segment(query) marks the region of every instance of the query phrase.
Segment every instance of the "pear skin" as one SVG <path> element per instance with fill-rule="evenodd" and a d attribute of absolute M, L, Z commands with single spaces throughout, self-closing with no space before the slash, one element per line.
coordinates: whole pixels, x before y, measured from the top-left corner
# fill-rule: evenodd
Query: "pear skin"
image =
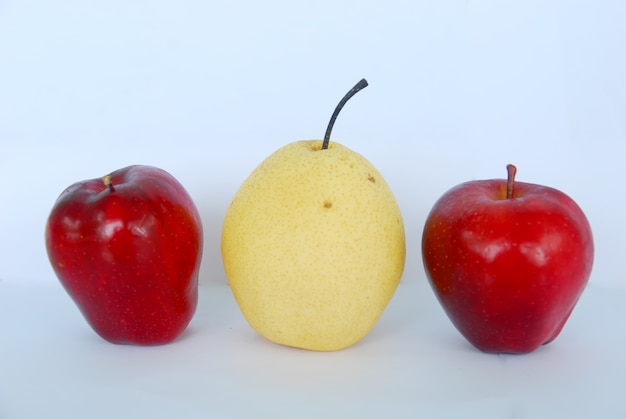
<path fill-rule="evenodd" d="M 282 345 L 320 351 L 331 351 L 346 348 L 361 340 L 373 327 L 391 299 L 402 276 L 405 260 L 405 235 L 401 212 L 389 186 L 372 164 L 359 154 L 336 142 L 323 150 L 321 140 L 306 140 L 291 143 L 274 152 L 253 171 L 240 187 L 227 210 L 222 229 L 221 251 L 226 275 L 239 308 L 252 328 L 269 340 Z"/>

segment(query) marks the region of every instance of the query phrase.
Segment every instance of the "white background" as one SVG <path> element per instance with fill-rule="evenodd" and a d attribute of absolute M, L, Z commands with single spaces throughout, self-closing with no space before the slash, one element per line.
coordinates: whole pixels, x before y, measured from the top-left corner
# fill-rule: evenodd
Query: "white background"
<path fill-rule="evenodd" d="M 119 411 L 139 417 L 201 416 L 217 412 L 232 416 L 251 416 L 250 412 L 284 415 L 308 405 L 299 415 L 415 416 L 419 412 L 430 416 L 537 417 L 560 414 L 626 417 L 617 388 L 626 384 L 625 276 L 623 270 L 626 199 L 623 170 L 626 147 L 626 2 L 614 1 L 289 1 L 0 1 L 0 418 L 42 417 L 38 410 L 68 418 L 77 403 L 76 417 L 108 417 Z M 221 222 L 227 206 L 240 183 L 269 154 L 291 140 L 321 138 L 337 101 L 363 76 L 371 84 L 350 101 L 335 124 L 333 139 L 366 156 L 385 177 L 395 193 L 404 216 L 407 236 L 407 263 L 401 286 L 375 330 L 359 344 L 339 353 L 319 354 L 279 347 L 257 337 L 245 324 L 227 287 L 219 252 Z M 573 197 L 588 215 L 594 233 L 597 256 L 589 286 L 561 337 L 549 346 L 523 357 L 483 355 L 467 345 L 450 325 L 425 281 L 420 252 L 421 232 L 426 215 L 437 198 L 455 184 L 472 179 L 504 177 L 507 162 L 518 165 L 518 180 L 555 186 Z M 130 164 L 150 164 L 171 172 L 188 190 L 202 213 L 205 235 L 200 307 L 188 334 L 174 344 L 158 348 L 116 347 L 96 338 L 58 284 L 46 257 L 43 234 L 46 218 L 57 196 L 74 181 L 97 177 Z"/>

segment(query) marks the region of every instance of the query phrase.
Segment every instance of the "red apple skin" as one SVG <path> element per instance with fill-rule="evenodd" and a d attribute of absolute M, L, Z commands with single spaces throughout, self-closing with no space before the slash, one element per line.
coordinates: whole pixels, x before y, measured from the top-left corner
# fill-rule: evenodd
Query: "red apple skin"
<path fill-rule="evenodd" d="M 169 343 L 179 336 L 189 323 L 196 309 L 198 296 L 198 277 L 203 244 L 201 220 L 193 201 L 180 183 L 168 173 L 155 167 L 135 165 L 118 170 L 110 174 L 112 189 L 100 178 L 75 183 L 60 195 L 53 207 L 46 224 L 45 241 L 50 262 L 59 280 L 93 329 L 105 340 L 118 344 L 155 345 Z"/>
<path fill-rule="evenodd" d="M 454 325 L 467 340 L 482 351 L 490 353 L 528 353 L 556 338 L 560 332 L 587 284 L 592 269 L 594 249 L 591 228 L 583 212 L 571 198 L 556 189 L 534 184 L 515 182 L 513 197 L 507 200 L 507 181 L 494 179 L 462 183 L 446 192 L 435 204 L 426 220 L 422 238 L 422 251 L 425 270 L 430 283 L 444 310 Z"/>

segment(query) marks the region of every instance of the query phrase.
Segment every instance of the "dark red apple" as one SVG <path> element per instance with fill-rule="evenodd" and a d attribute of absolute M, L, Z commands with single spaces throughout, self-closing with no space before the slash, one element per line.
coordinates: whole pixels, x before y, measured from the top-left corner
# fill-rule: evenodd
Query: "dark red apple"
<path fill-rule="evenodd" d="M 197 209 L 183 186 L 169 173 L 154 167 L 135 165 L 118 170 L 104 177 L 75 183 L 60 195 L 53 207 L 46 224 L 45 239 L 49 258 L 55 273 L 90 325 L 103 339 L 119 344 L 156 345 L 172 342 L 187 327 L 196 309 L 198 294 L 198 276 L 203 246 L 202 225 Z"/>
<path fill-rule="evenodd" d="M 446 192 L 435 204 L 426 220 L 422 240 L 423 261 L 429 281 L 440 303 L 454 325 L 466 339 L 482 351 L 494 353 L 528 353 L 556 338 L 560 332 L 586 286 L 592 268 L 594 249 L 591 229 L 588 221 L 581 209 L 568 195 L 550 187 L 514 181 L 515 167 L 509 164 L 509 180 L 482 180 L 463 183 Z"/>

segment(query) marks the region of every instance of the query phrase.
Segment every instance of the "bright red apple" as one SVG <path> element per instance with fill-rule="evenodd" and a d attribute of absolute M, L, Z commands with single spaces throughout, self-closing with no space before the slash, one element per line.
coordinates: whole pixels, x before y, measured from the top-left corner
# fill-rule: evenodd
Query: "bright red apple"
<path fill-rule="evenodd" d="M 51 264 L 60 281 L 93 329 L 103 338 L 112 343 L 146 345 L 164 344 L 173 341 L 188 325 L 196 309 L 198 290 L 198 278 L 203 242 L 201 220 L 193 201 L 180 183 L 168 173 L 158 168 L 135 165 L 118 170 L 104 177 L 75 183 L 59 196 L 48 218 L 45 234 L 46 246 Z"/>
<path fill-rule="evenodd" d="M 431 285 L 440 303 L 454 325 L 467 340 L 482 351 L 494 353 L 528 353 L 557 337 L 587 284 L 592 267 L 594 250 L 591 228 L 583 212 L 571 198 L 556 189 L 544 186 L 514 181 L 515 167 L 509 164 L 509 180 L 482 180 L 463 183 L 446 192 L 435 204 L 426 220 L 422 241 L 423 262 Z"/>

